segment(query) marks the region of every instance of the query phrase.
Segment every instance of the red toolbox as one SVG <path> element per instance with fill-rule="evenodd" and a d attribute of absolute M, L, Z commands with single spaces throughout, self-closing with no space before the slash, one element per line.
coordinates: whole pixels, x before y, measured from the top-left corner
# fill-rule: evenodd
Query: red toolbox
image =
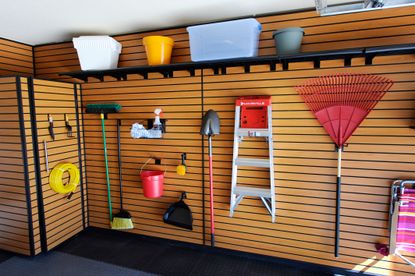
<path fill-rule="evenodd" d="M 267 107 L 272 105 L 271 96 L 249 96 L 245 97 L 239 97 L 236 101 L 236 106 L 241 106 L 240 121 L 240 128 L 268 128 L 267 113 Z"/>

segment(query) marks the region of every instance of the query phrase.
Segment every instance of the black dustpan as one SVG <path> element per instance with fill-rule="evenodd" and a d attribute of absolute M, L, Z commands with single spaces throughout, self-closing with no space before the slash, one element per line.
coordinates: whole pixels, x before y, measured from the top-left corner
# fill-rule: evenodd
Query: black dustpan
<path fill-rule="evenodd" d="M 186 197 L 186 193 L 184 191 L 181 196 L 179 201 L 172 204 L 167 210 L 163 216 L 163 221 L 168 224 L 174 225 L 180 227 L 191 230 L 193 230 L 192 224 L 193 220 L 192 213 L 188 205 L 183 201 Z"/>

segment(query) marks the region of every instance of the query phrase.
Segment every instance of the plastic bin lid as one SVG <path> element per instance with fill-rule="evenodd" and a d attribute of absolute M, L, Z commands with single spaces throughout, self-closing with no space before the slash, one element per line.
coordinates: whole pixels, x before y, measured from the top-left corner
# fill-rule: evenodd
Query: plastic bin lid
<path fill-rule="evenodd" d="M 287 32 L 300 32 L 298 31 L 305 33 L 303 28 L 297 27 L 291 27 L 289 28 L 285 28 L 277 30 L 273 32 L 273 37 L 278 34 L 280 33 Z"/>
<path fill-rule="evenodd" d="M 240 19 L 224 21 L 218 22 L 201 24 L 197 25 L 190 26 L 185 29 L 188 31 L 193 29 L 206 28 L 204 27 L 210 28 L 214 26 L 221 26 L 229 24 L 241 23 L 245 22 L 247 23 L 249 22 L 250 24 L 257 25 L 258 30 L 261 31 L 262 31 L 262 27 L 260 23 L 254 18 L 243 18 L 245 19 Z"/>

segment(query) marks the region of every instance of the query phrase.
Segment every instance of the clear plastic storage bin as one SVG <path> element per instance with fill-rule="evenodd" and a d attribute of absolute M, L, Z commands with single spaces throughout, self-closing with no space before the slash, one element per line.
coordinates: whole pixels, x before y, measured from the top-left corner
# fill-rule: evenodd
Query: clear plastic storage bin
<path fill-rule="evenodd" d="M 252 57 L 257 56 L 259 38 L 262 28 L 260 23 L 256 20 L 252 18 L 216 23 L 193 26 L 187 28 L 190 38 L 191 61 L 196 61 L 213 60 L 234 58 L 243 57 Z"/>
<path fill-rule="evenodd" d="M 121 44 L 111 37 L 107 36 L 82 36 L 77 38 L 73 38 L 73 44 L 77 51 L 82 71 L 83 70 L 99 70 L 112 69 L 117 68 L 119 56 L 121 52 L 122 46 Z"/>

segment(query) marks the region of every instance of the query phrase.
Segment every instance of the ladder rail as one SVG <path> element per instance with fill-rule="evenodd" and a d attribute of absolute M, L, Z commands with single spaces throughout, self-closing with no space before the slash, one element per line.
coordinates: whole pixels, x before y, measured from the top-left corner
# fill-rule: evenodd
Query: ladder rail
<path fill-rule="evenodd" d="M 238 135 L 239 131 L 240 119 L 240 107 L 236 105 L 235 112 L 235 116 L 234 137 L 233 151 L 232 166 L 232 170 L 231 191 L 231 202 L 230 215 L 232 218 L 234 211 L 234 210 L 239 203 L 242 199 L 243 198 L 240 199 L 238 203 L 237 202 L 237 198 L 235 192 L 236 185 L 237 181 L 237 174 L 238 166 L 236 162 L 239 155 L 239 144 L 240 138 Z"/>
<path fill-rule="evenodd" d="M 269 158 L 269 170 L 270 178 L 271 200 L 271 207 L 272 211 L 271 214 L 272 218 L 272 222 L 275 222 L 275 211 L 276 207 L 275 196 L 275 187 L 274 166 L 274 156 L 273 152 L 274 148 L 273 141 L 272 112 L 272 105 L 267 106 L 268 112 L 268 124 L 269 134 L 268 138 Z"/>

